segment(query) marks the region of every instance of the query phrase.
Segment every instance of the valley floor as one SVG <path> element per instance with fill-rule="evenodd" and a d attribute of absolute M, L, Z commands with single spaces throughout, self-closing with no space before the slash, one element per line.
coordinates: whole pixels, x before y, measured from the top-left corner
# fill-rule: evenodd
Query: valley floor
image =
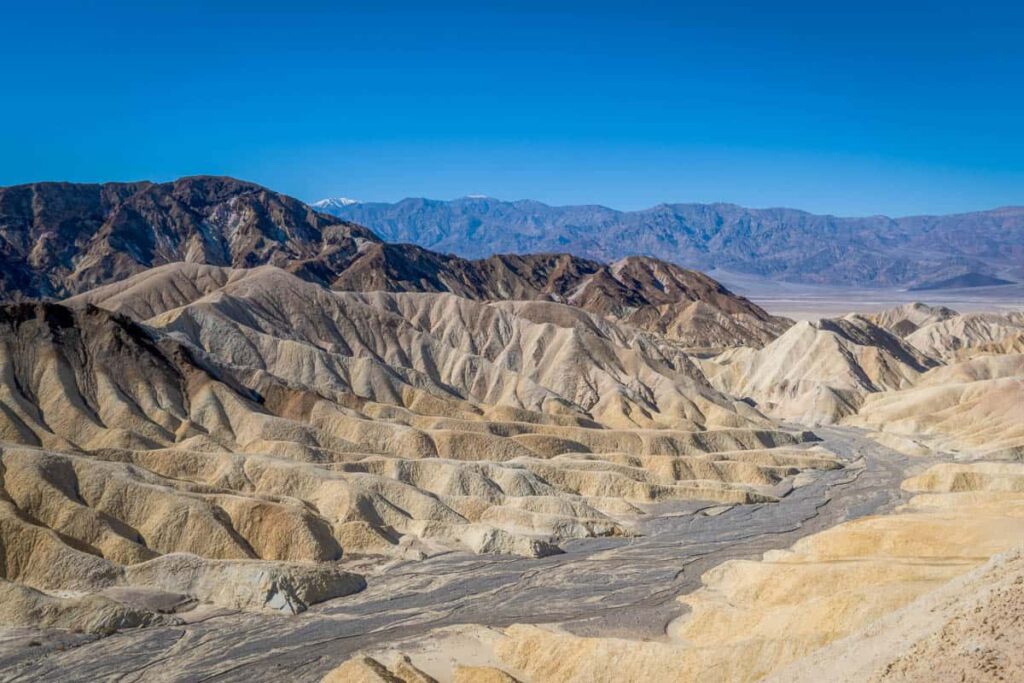
<path fill-rule="evenodd" d="M 714 271 L 714 276 L 733 291 L 748 298 L 774 315 L 787 317 L 797 320 L 814 320 L 831 317 L 840 317 L 853 312 L 870 313 L 915 302 L 924 302 L 933 306 L 945 306 L 964 313 L 1007 311 L 1020 310 L 1024 303 L 1024 284 L 1017 284 L 989 287 L 911 291 L 904 288 L 859 288 L 779 282 L 745 274 Z"/>
<path fill-rule="evenodd" d="M 636 538 L 579 539 L 566 545 L 566 554 L 537 559 L 452 552 L 416 562 L 396 561 L 376 573 L 367 573 L 368 589 L 358 594 L 315 606 L 295 618 L 233 612 L 202 612 L 186 625 L 122 631 L 106 637 L 50 631 L 12 630 L 0 635 L 0 676 L 3 680 L 234 681 L 285 680 L 315 681 L 357 652 L 385 648 L 412 652 L 440 629 L 465 624 L 502 627 L 514 624 L 557 624 L 568 633 L 661 641 L 669 624 L 686 609 L 676 598 L 700 587 L 702 573 L 730 559 L 759 557 L 767 550 L 787 548 L 801 538 L 854 518 L 889 511 L 907 496 L 900 489 L 901 480 L 941 458 L 910 458 L 883 447 L 851 428 L 815 428 L 825 445 L 849 464 L 846 468 L 801 475 L 801 484 L 775 503 L 728 507 L 696 503 L 668 503 L 651 508 Z M 779 483 L 778 494 L 792 485 L 792 479 Z"/>

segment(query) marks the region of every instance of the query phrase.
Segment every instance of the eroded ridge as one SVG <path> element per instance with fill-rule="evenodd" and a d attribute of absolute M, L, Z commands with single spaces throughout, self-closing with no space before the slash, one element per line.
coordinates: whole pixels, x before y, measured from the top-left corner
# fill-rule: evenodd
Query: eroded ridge
<path fill-rule="evenodd" d="M 568 539 L 634 535 L 636 521 L 650 503 L 689 500 L 736 504 L 772 502 L 781 484 L 803 471 L 841 467 L 831 452 L 803 447 L 810 433 L 780 429 L 759 411 L 714 389 L 679 344 L 557 303 L 487 304 L 443 294 L 361 294 L 333 292 L 272 267 L 238 273 L 188 267 L 173 275 L 175 287 L 128 283 L 93 298 L 124 313 L 111 313 L 83 300 L 62 304 L 18 304 L 0 308 L 0 449 L 5 589 L 12 595 L 7 623 L 103 630 L 179 620 L 196 603 L 231 609 L 292 613 L 363 588 L 365 581 L 345 560 L 370 556 L 413 559 L 454 549 L 538 557 L 558 552 Z"/>

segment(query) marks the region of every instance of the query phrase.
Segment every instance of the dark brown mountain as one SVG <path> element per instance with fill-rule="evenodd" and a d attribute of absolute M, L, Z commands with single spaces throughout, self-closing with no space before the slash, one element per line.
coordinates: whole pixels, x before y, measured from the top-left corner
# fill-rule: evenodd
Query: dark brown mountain
<path fill-rule="evenodd" d="M 100 185 L 40 183 L 0 189 L 0 299 L 64 298 L 163 264 L 181 261 L 245 268 L 266 264 L 276 265 L 305 279 L 339 290 L 448 292 L 478 300 L 535 299 L 559 301 L 699 345 L 732 339 L 759 345 L 773 338 L 788 325 L 705 275 L 650 258 L 633 256 L 610 265 L 565 254 L 497 255 L 475 261 L 433 252 L 414 245 L 385 243 L 366 228 L 317 211 L 299 201 L 253 184 L 222 177 L 190 177 L 167 183 L 111 183 Z M 714 335 L 694 334 L 693 327 L 713 325 Z"/>
<path fill-rule="evenodd" d="M 227 178 L 191 177 L 168 183 L 109 183 L 100 185 L 40 183 L 0 189 L 0 292 L 8 298 L 62 297 L 169 262 L 188 261 L 242 268 L 269 263 L 315 275 L 343 269 L 357 251 L 357 240 L 378 240 L 369 230 L 314 211 L 301 202 L 256 185 Z"/>

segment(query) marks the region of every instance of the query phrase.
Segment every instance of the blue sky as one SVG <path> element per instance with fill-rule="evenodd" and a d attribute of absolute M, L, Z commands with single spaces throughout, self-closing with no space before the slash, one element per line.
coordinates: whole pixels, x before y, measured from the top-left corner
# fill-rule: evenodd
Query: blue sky
<path fill-rule="evenodd" d="M 232 174 L 308 200 L 335 194 L 380 201 L 412 196 L 446 198 L 476 193 L 557 203 L 595 203 L 632 210 L 665 201 L 730 201 L 750 206 L 790 206 L 841 215 L 943 213 L 1024 203 L 1024 11 L 1019 2 L 705 2 L 516 2 L 443 3 L 245 2 L 17 2 L 2 0 L 0 119 L 0 186 L 40 180 L 164 180 L 197 173 Z"/>

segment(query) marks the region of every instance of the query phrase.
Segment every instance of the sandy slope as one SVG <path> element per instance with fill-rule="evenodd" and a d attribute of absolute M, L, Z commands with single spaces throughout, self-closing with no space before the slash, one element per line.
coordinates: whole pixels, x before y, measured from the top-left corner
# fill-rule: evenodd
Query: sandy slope
<path fill-rule="evenodd" d="M 483 632 L 474 635 L 478 646 L 491 649 L 490 661 L 519 681 L 754 681 L 772 673 L 780 680 L 927 680 L 928 672 L 937 680 L 1011 680 L 1024 674 L 1024 661 L 1019 658 L 1022 565 L 1019 545 L 1024 535 L 1024 487 L 1005 484 L 1024 477 L 1023 465 L 957 465 L 959 476 L 949 476 L 948 467 L 939 466 L 905 482 L 904 487 L 918 495 L 895 513 L 845 523 L 801 540 L 788 551 L 772 551 L 759 561 L 729 561 L 704 574 L 702 589 L 681 598 L 692 610 L 669 628 L 667 640 L 646 642 L 574 636 L 549 627 L 512 626 L 496 637 Z M 957 648 L 957 636 L 984 640 L 985 650 Z"/>
<path fill-rule="evenodd" d="M 852 315 L 839 319 L 798 323 L 763 349 L 736 348 L 702 364 L 712 383 L 724 392 L 741 397 L 749 397 L 761 408 L 772 415 L 807 424 L 832 423 L 857 412 L 866 394 L 889 389 L 898 389 L 911 385 L 919 375 L 938 363 L 891 333 L 860 316 Z"/>
<path fill-rule="evenodd" d="M 922 375 L 912 389 L 868 395 L 858 414 L 845 419 L 845 423 L 878 431 L 890 446 L 898 448 L 924 448 L 951 452 L 963 458 L 999 457 L 1020 459 L 1024 454 L 1024 355 L 1012 354 L 1003 356 L 984 356 L 934 369 Z M 905 439 L 904 445 L 893 441 L 892 437 Z"/>
<path fill-rule="evenodd" d="M 901 337 L 906 337 L 922 327 L 933 323 L 945 321 L 958 315 L 957 311 L 944 306 L 931 306 L 918 302 L 913 302 L 864 316 L 869 320 Z"/>
<path fill-rule="evenodd" d="M 924 325 L 912 333 L 906 336 L 906 340 L 922 352 L 932 357 L 946 360 L 970 355 L 983 350 L 974 348 L 997 344 L 1004 340 L 1021 334 L 1024 330 L 1024 313 L 1020 312 L 1002 314 L 987 314 L 981 313 L 958 315 Z"/>
<path fill-rule="evenodd" d="M 178 611 L 198 601 L 231 608 L 293 612 L 363 585 L 336 562 L 351 553 L 413 558 L 450 549 L 539 556 L 560 552 L 558 544 L 575 538 L 628 535 L 643 503 L 697 499 L 730 504 L 772 501 L 774 486 L 804 470 L 840 467 L 828 452 L 786 450 L 807 436 L 778 428 L 757 410 L 712 388 L 678 343 L 622 326 L 565 305 L 541 302 L 485 304 L 445 294 L 336 293 L 269 266 L 244 272 L 201 267 L 165 270 L 105 289 L 97 301 L 138 318 L 144 325 L 77 299 L 72 306 L 22 304 L 0 309 L 0 465 L 3 495 L 4 580 L 48 594 L 20 593 L 8 623 L 29 623 L 43 613 L 50 622 L 96 629 L 156 620 L 164 601 Z"/>
<path fill-rule="evenodd" d="M 1018 562 L 1013 554 L 971 573 L 1024 538 L 1024 491 L 1020 457 L 1023 357 L 1015 353 L 1016 317 L 985 318 L 910 307 L 883 315 L 799 323 L 760 349 L 740 348 L 696 362 L 679 334 L 549 300 L 479 301 L 446 293 L 338 292 L 270 266 L 244 270 L 181 264 L 159 268 L 60 304 L 15 304 L 0 308 L 0 614 L 5 625 L 75 628 L 97 633 L 138 626 L 176 626 L 218 608 L 264 615 L 297 614 L 318 603 L 358 592 L 381 567 L 457 552 L 542 559 L 584 538 L 631 539 L 652 504 L 702 501 L 679 515 L 726 519 L 718 534 L 743 534 L 747 518 L 730 510 L 770 510 L 782 495 L 816 485 L 795 525 L 812 524 L 834 495 L 817 477 L 863 474 L 863 465 L 804 444 L 811 436 L 774 418 L 809 424 L 843 422 L 875 431 L 880 441 L 927 455 L 958 451 L 961 460 L 1005 461 L 942 463 L 907 480 L 905 489 L 918 495 L 894 513 L 846 521 L 757 560 L 734 559 L 707 570 L 700 589 L 681 598 L 689 612 L 670 626 L 666 639 L 639 642 L 526 624 L 471 636 L 489 655 L 449 670 L 454 680 L 753 680 L 791 665 L 799 676 L 820 670 L 813 653 L 845 638 L 870 643 L 872 676 L 921 675 L 922 662 L 941 650 L 933 642 L 982 629 L 967 613 L 979 604 L 1010 625 Z M 395 663 L 356 659 L 335 677 L 354 680 L 427 680 L 415 658 Z M 906 648 L 878 647 L 885 617 L 905 612 Z M 993 635 L 988 646 L 999 654 L 977 664 L 1013 673 L 1016 661 Z M 942 587 L 966 575 L 962 602 L 941 602 Z M 712 329 L 716 317 L 696 303 L 686 325 Z M 750 533 L 787 533 L 786 518 Z M 914 601 L 947 606 L 922 619 Z M 820 666 L 843 667 L 839 650 L 821 658 Z M 853 518 L 873 508 L 860 500 L 845 508 Z M 1012 606 L 1001 613 L 991 587 Z M 444 586 L 452 577 L 426 577 L 427 584 Z"/>
<path fill-rule="evenodd" d="M 713 386 L 732 396 L 746 397 L 767 414 L 807 424 L 825 424 L 846 421 L 878 430 L 889 423 L 890 442 L 919 433 L 982 430 L 974 437 L 965 434 L 964 444 L 979 446 L 988 439 L 987 451 L 1015 445 L 1016 431 L 1009 423 L 1020 399 L 1017 385 L 1011 382 L 996 382 L 991 385 L 960 386 L 969 382 L 1019 377 L 1023 374 L 1018 361 L 1022 336 L 1020 313 L 960 315 L 950 309 L 911 304 L 867 316 L 849 315 L 843 318 L 798 323 L 762 349 L 735 348 L 700 363 Z M 966 424 L 938 424 L 955 411 Z M 914 424 L 900 424 L 910 415 Z M 975 410 L 968 407 L 981 400 Z M 906 404 L 901 412 L 895 406 Z"/>

